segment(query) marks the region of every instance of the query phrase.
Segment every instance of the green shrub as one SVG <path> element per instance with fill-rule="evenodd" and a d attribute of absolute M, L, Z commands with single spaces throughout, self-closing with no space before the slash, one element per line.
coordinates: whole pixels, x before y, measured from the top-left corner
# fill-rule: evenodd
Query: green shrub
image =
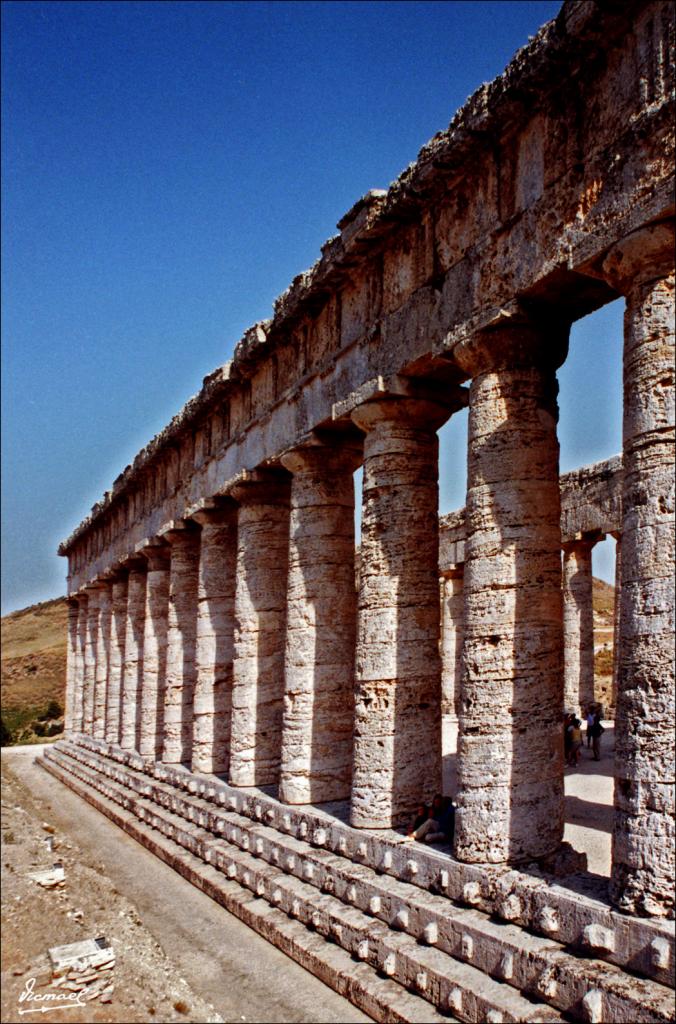
<path fill-rule="evenodd" d="M 59 702 L 55 700 L 51 700 L 43 713 L 38 716 L 38 721 L 45 721 L 59 718 L 63 715 L 63 710 Z"/>

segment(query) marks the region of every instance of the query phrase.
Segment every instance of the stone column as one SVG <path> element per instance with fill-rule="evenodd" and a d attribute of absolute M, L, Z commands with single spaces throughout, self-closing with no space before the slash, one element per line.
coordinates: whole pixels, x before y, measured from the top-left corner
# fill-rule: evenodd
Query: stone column
<path fill-rule="evenodd" d="M 464 562 L 444 570 L 442 581 L 441 640 L 442 675 L 441 692 L 443 780 L 442 792 L 446 795 L 455 796 L 457 791 L 458 706 L 460 697 L 464 606 L 463 590 L 464 574 Z"/>
<path fill-rule="evenodd" d="M 87 595 L 87 615 L 84 658 L 84 687 L 83 716 L 83 733 L 92 737 L 94 726 L 94 713 L 98 635 L 99 627 L 99 589 L 93 585 L 88 585 L 86 589 Z"/>
<path fill-rule="evenodd" d="M 594 540 L 585 537 L 563 544 L 563 570 L 562 575 L 564 655 L 564 706 L 580 716 L 583 709 L 586 714 L 588 705 L 594 702 L 594 641 L 592 551 Z"/>
<path fill-rule="evenodd" d="M 281 748 L 288 553 L 289 511 L 289 482 L 286 476 L 264 478 L 262 474 L 237 485 L 230 494 L 238 503 L 237 554 L 230 771 L 230 783 L 235 786 L 265 785 L 278 782 Z"/>
<path fill-rule="evenodd" d="M 193 712 L 192 771 L 206 773 L 224 773 L 228 771 L 230 755 L 236 557 L 237 553 L 237 506 L 229 499 L 219 499 L 210 507 L 200 508 L 190 516 L 201 526 L 200 556 L 198 577 L 196 645 L 195 656 L 196 677 Z"/>
<path fill-rule="evenodd" d="M 124 660 L 120 722 L 120 745 L 126 750 L 140 750 L 140 731 L 143 682 L 143 653 L 145 622 L 146 588 L 147 564 L 145 559 L 138 557 L 125 561 L 128 570 L 127 587 L 127 608 L 125 628 Z"/>
<path fill-rule="evenodd" d="M 127 575 L 125 571 L 117 574 L 112 583 L 112 596 L 107 699 L 106 714 L 106 730 L 105 737 L 108 742 L 118 744 L 120 740 L 120 718 L 125 647 L 127 610 Z"/>
<path fill-rule="evenodd" d="M 68 614 L 67 629 L 67 650 L 66 685 L 64 715 L 64 730 L 67 735 L 81 730 L 74 725 L 79 713 L 81 720 L 81 696 L 78 692 L 77 674 L 78 642 L 78 625 L 79 607 L 76 599 L 70 598 L 67 601 Z"/>
<path fill-rule="evenodd" d="M 471 374 L 464 594 L 464 634 L 458 770 L 459 792 L 456 826 L 456 857 L 467 862 L 519 862 L 555 851 L 563 835 L 563 653 L 559 469 L 556 368 L 566 352 L 568 329 L 557 324 L 542 330 L 526 322 L 479 333 L 453 354 L 461 366 Z"/>
<path fill-rule="evenodd" d="M 193 722 L 193 705 L 195 682 L 195 653 L 197 610 L 197 585 L 199 561 L 200 532 L 198 526 L 191 522 L 173 524 L 171 529 L 163 532 L 162 536 L 171 546 L 167 642 L 166 684 L 164 704 L 163 763 L 191 765 Z"/>
<path fill-rule="evenodd" d="M 76 693 L 75 710 L 73 731 L 77 733 L 84 733 L 85 711 L 85 668 L 87 645 L 88 603 L 87 593 L 79 592 L 78 597 L 77 649 L 76 670 Z"/>
<path fill-rule="evenodd" d="M 614 246 L 602 266 L 607 279 L 626 299 L 624 331 L 623 491 L 619 683 L 615 729 L 615 815 L 611 885 L 611 900 L 624 911 L 655 916 L 674 914 L 674 589 L 674 495 L 673 460 L 674 428 L 674 222 L 641 229 Z"/>
<path fill-rule="evenodd" d="M 621 533 L 613 534 L 616 541 L 615 560 L 613 627 L 613 650 L 611 696 L 611 703 L 616 715 L 618 689 L 621 642 L 620 612 L 621 606 L 621 582 L 622 560 L 621 554 L 622 542 Z"/>
<path fill-rule="evenodd" d="M 106 739 L 106 713 L 110 642 L 112 584 L 107 581 L 100 581 L 98 597 L 99 612 L 98 619 L 98 631 L 96 643 L 96 656 L 93 733 L 94 738 Z"/>
<path fill-rule="evenodd" d="M 410 818 L 417 805 L 441 790 L 441 664 L 439 652 L 440 609 L 438 559 L 438 428 L 449 415 L 448 409 L 430 402 L 405 397 L 370 401 L 352 412 L 353 421 L 365 432 L 356 679 L 354 755 L 351 820 L 356 827 L 386 828 Z"/>
<path fill-rule="evenodd" d="M 155 542 L 140 545 L 137 550 L 147 561 L 146 589 L 143 652 L 143 677 L 141 701 L 139 752 L 145 759 L 159 761 L 162 755 L 164 727 L 164 700 L 166 681 L 167 634 L 170 565 L 168 545 Z"/>
<path fill-rule="evenodd" d="M 351 785 L 354 714 L 354 680 L 356 612 L 353 473 L 361 459 L 359 451 L 319 446 L 295 450 L 282 458 L 283 466 L 293 474 L 291 488 L 287 622 L 284 679 L 285 683 L 279 800 L 292 804 L 316 803 L 349 798 Z"/>

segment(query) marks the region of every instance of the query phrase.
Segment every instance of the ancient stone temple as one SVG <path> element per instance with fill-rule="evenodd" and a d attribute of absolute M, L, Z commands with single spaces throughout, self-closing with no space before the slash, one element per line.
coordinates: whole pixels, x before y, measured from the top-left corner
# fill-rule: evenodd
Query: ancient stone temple
<path fill-rule="evenodd" d="M 674 939 L 674 482 L 673 7 L 665 2 L 569 0 L 493 83 L 482 86 L 389 189 L 366 194 L 342 218 L 317 263 L 277 300 L 272 318 L 247 330 L 228 362 L 137 457 L 59 550 L 68 559 L 70 612 L 66 739 L 45 753 L 44 766 L 241 918 L 378 1019 L 489 1021 L 664 1021 L 673 1019 Z M 564 843 L 562 712 L 593 700 L 592 546 L 609 533 L 621 542 L 617 631 L 615 813 L 610 883 L 586 873 L 584 859 Z M 623 452 L 614 460 L 559 478 L 556 378 L 574 321 L 618 297 L 625 298 Z M 455 735 L 457 813 L 453 853 L 404 843 L 396 828 L 441 787 L 447 728 Z M 469 409 L 467 503 L 439 523 L 437 430 L 466 405 Z M 360 501 L 362 532 L 356 573 L 354 503 Z M 363 466 L 362 494 L 354 494 L 354 470 Z"/>

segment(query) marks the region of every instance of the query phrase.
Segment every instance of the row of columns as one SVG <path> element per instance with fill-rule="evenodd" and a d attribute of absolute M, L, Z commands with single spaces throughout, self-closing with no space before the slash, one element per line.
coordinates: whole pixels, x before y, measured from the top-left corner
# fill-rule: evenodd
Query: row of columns
<path fill-rule="evenodd" d="M 564 708 L 584 715 L 591 704 L 595 702 L 593 581 L 590 551 L 602 535 L 596 535 L 592 538 L 585 536 L 564 544 L 562 554 L 563 640 L 564 664 Z M 442 725 L 443 793 L 456 794 L 458 787 L 456 762 L 458 747 L 459 713 L 462 679 L 462 658 L 464 627 L 464 560 L 444 567 L 441 577 L 441 613 L 442 697 L 441 701 Z M 616 704 L 619 639 L 620 584 L 619 567 L 616 563 L 615 598 L 613 632 L 614 649 L 611 704 Z M 616 559 L 621 557 L 621 538 L 617 538 Z"/>
<path fill-rule="evenodd" d="M 113 581 L 99 580 L 77 595 L 78 614 L 71 613 L 70 727 L 138 749 L 145 756 L 206 771 L 226 771 L 236 787 L 279 783 L 281 800 L 300 803 L 350 798 L 353 825 L 378 828 L 394 825 L 440 788 L 442 687 L 439 648 L 437 429 L 453 409 L 435 401 L 388 396 L 357 407 L 351 417 L 363 436 L 362 539 L 355 609 L 352 473 L 359 459 L 353 441 L 303 448 L 282 457 L 283 470 L 256 473 L 141 547 Z M 477 334 L 453 351 L 454 358 L 471 378 L 463 611 L 460 685 L 456 856 L 468 862 L 520 862 L 555 851 L 563 834 L 563 757 L 561 733 L 564 669 L 556 371 L 566 354 L 568 327 L 524 321 Z M 612 893 L 624 909 L 663 914 L 673 876 L 673 806 L 669 787 L 673 677 L 669 672 L 674 610 L 665 575 L 673 564 L 673 502 L 669 503 L 667 444 L 673 429 L 667 349 L 672 340 L 673 280 L 665 270 L 668 233 L 662 225 L 640 232 L 608 257 L 602 271 L 626 297 L 622 588 L 617 733 L 618 755 Z M 588 553 L 570 552 L 569 565 L 578 569 Z M 120 619 L 125 583 L 127 595 L 124 629 Z"/>
<path fill-rule="evenodd" d="M 583 712 L 596 702 L 594 659 L 595 652 L 593 594 L 592 549 L 605 536 L 597 532 L 580 536 L 562 544 L 563 641 L 564 653 L 564 707 L 570 711 Z M 461 681 L 463 626 L 464 613 L 463 598 L 464 561 L 445 568 L 442 574 L 442 714 L 457 724 Z M 613 621 L 613 651 L 618 654 L 620 639 L 621 535 L 612 533 L 616 540 L 615 599 Z M 619 660 L 615 655 L 613 659 L 611 704 L 615 705 L 617 689 L 616 685 Z"/>
<path fill-rule="evenodd" d="M 447 406 L 417 399 L 392 397 L 362 406 L 352 416 L 364 433 L 364 444 L 318 444 L 286 454 L 281 472 L 257 473 L 233 487 L 228 497 L 217 499 L 145 543 L 107 579 L 99 579 L 76 597 L 80 613 L 71 612 L 73 697 L 70 727 L 138 750 L 145 757 L 204 771 L 227 772 L 233 786 L 280 784 L 280 798 L 292 804 L 351 798 L 354 825 L 386 827 L 407 817 L 420 799 L 430 799 L 440 786 L 440 682 L 438 580 L 437 428 L 449 414 Z M 360 594 L 355 592 L 354 471 L 364 461 Z M 124 596 L 126 620 L 120 621 Z"/>

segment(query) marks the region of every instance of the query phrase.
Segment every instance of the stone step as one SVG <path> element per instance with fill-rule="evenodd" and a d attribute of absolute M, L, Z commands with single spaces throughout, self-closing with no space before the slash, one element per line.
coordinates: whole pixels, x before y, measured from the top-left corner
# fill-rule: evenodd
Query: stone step
<path fill-rule="evenodd" d="M 488 977 L 471 965 L 460 962 L 440 950 L 419 945 L 411 936 L 393 931 L 385 924 L 327 894 L 319 895 L 313 886 L 222 840 L 215 839 L 209 831 L 160 806 L 151 799 L 129 795 L 122 786 L 108 779 L 104 781 L 94 772 L 81 764 L 72 768 L 83 781 L 100 790 L 110 799 L 128 805 L 142 821 L 221 870 L 229 877 L 335 943 L 407 988 L 414 988 L 435 1007 L 452 1009 L 465 1021 L 560 1022 L 564 1018 L 553 1009 L 525 998 L 515 989 Z M 68 759 L 56 755 L 62 766 Z"/>
<path fill-rule="evenodd" d="M 92 786 L 84 771 L 82 779 L 50 753 L 37 760 L 48 772 L 79 795 L 140 843 L 254 930 L 358 1007 L 376 1021 L 417 1024 L 458 1024 L 458 1019 L 448 1013 L 438 1013 L 428 1001 L 405 989 L 391 978 L 382 976 L 367 963 L 355 960 L 346 950 L 315 932 L 239 884 L 225 877 L 221 871 L 192 854 L 179 844 L 137 818 L 135 814 Z"/>
<path fill-rule="evenodd" d="M 618 968 L 600 961 L 582 959 L 565 950 L 559 943 L 529 934 L 517 926 L 491 920 L 483 913 L 454 905 L 445 897 L 421 891 L 414 886 L 380 874 L 366 865 L 358 864 L 263 825 L 232 811 L 226 811 L 199 797 L 187 795 L 136 770 L 87 754 L 84 759 L 94 768 L 149 797 L 158 804 L 217 835 L 223 835 L 229 843 L 301 879 L 422 942 L 432 945 L 490 976 L 574 1016 L 590 1020 L 590 1007 L 600 1002 L 607 1019 L 642 1022 L 650 1020 L 671 1021 L 673 1014 L 673 992 L 647 980 L 640 985 Z"/>
<path fill-rule="evenodd" d="M 408 934 L 402 938 L 425 943 L 529 995 L 566 1011 L 566 1015 L 579 1020 L 664 1021 L 673 1020 L 673 992 L 646 980 L 640 982 L 606 963 L 579 959 L 553 941 L 530 935 L 521 928 L 491 920 L 479 911 L 454 906 L 447 898 L 419 891 L 414 885 L 383 877 L 364 864 L 356 864 L 242 816 L 198 797 L 187 795 L 141 771 L 125 767 L 84 749 L 78 744 L 58 744 L 93 770 L 92 784 L 100 783 L 101 774 L 151 801 L 138 812 L 156 816 L 158 806 L 165 808 L 164 823 L 176 814 L 173 835 L 202 856 L 212 835 L 224 835 L 229 842 L 259 861 L 264 860 L 276 871 L 282 870 L 351 905 L 369 917 Z M 377 964 L 385 965 L 397 951 L 383 945 Z M 260 880 L 261 873 L 249 867 L 246 876 Z M 457 987 L 453 998 L 462 1005 L 462 991 Z M 204 832 L 196 841 L 195 826 Z M 153 822 L 162 829 L 161 816 Z"/>
<path fill-rule="evenodd" d="M 516 924 L 587 956 L 592 956 L 674 988 L 675 923 L 630 917 L 614 911 L 596 892 L 599 880 L 585 874 L 570 874 L 562 885 L 558 878 L 544 873 L 537 864 L 528 865 L 528 870 L 517 870 L 506 866 L 462 864 L 445 854 L 416 843 L 413 847 L 397 839 L 352 828 L 316 807 L 288 807 L 264 792 L 235 789 L 214 776 L 201 776 L 181 768 L 146 762 L 136 753 L 83 735 L 74 738 L 77 751 L 86 750 L 183 790 L 284 832 L 428 891 L 444 894 L 458 904 L 473 907 L 492 917 Z"/>
<path fill-rule="evenodd" d="M 354 829 L 316 807 L 288 807 L 265 792 L 236 789 L 214 776 L 202 776 L 177 767 L 156 763 L 146 764 L 139 754 L 87 736 L 76 736 L 76 745 L 196 795 L 304 840 L 426 890 L 444 894 L 458 904 L 471 906 L 493 917 L 510 922 L 565 945 L 674 988 L 676 923 L 626 916 L 610 908 L 598 879 L 585 873 L 570 873 L 570 851 L 554 859 L 547 872 L 535 862 L 522 871 L 505 865 L 472 865 L 459 862 L 446 854 L 418 844 L 412 847 L 394 836 Z M 567 874 L 564 885 L 557 876 L 557 871 Z"/>

